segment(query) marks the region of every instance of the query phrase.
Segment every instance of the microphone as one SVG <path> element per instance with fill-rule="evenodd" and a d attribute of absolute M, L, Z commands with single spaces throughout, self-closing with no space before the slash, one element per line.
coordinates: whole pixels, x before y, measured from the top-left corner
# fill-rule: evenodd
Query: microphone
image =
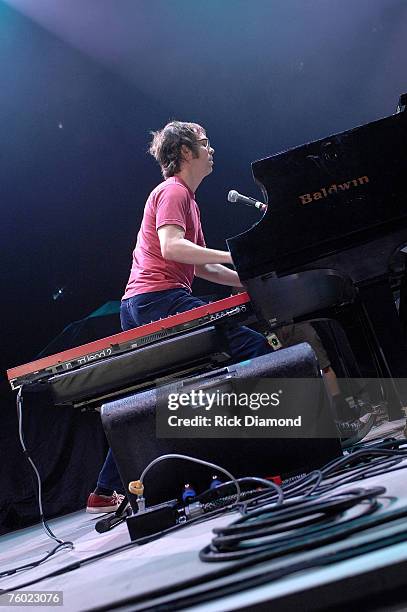
<path fill-rule="evenodd" d="M 114 514 L 109 517 L 98 521 L 97 521 L 95 525 L 95 530 L 99 533 L 104 533 L 112 529 L 118 525 L 126 520 L 127 515 L 117 516 Z"/>
<path fill-rule="evenodd" d="M 236 203 L 236 202 L 259 209 L 260 211 L 265 212 L 267 209 L 267 205 L 264 203 L 258 201 L 253 198 L 243 195 L 234 190 L 230 190 L 227 198 L 229 202 Z"/>
<path fill-rule="evenodd" d="M 112 529 L 118 525 L 123 522 L 132 514 L 132 510 L 130 505 L 126 497 L 124 497 L 117 510 L 112 514 L 106 518 L 103 518 L 96 522 L 95 526 L 95 530 L 99 533 L 104 533 Z"/>

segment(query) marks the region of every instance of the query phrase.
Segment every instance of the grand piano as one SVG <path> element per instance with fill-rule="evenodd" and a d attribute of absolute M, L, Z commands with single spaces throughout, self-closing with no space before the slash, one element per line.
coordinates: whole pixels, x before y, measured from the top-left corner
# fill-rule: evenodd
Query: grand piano
<path fill-rule="evenodd" d="M 400 99 L 395 115 L 253 162 L 252 172 L 268 206 L 261 219 L 249 230 L 227 240 L 236 269 L 250 297 L 258 319 L 273 329 L 325 309 L 330 317 L 343 305 L 352 303 L 363 318 L 367 345 L 373 353 L 378 375 L 390 381 L 393 416 L 398 416 L 400 407 L 407 405 L 407 389 L 402 379 L 407 379 L 407 353 L 404 328 L 395 305 L 394 292 L 404 281 L 404 250 L 407 244 L 407 132 L 406 93 Z"/>

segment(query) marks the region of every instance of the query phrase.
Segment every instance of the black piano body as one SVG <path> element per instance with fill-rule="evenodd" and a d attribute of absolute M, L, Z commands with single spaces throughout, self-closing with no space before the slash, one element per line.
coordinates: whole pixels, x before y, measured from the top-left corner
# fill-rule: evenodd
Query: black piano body
<path fill-rule="evenodd" d="M 262 191 L 268 207 L 260 220 L 249 230 L 227 240 L 237 271 L 251 298 L 258 318 L 272 327 L 277 327 L 331 307 L 333 317 L 341 304 L 355 303 L 363 318 L 380 376 L 394 380 L 407 378 L 407 353 L 404 330 L 395 305 L 393 289 L 404 275 L 404 248 L 407 244 L 407 112 L 403 111 L 389 117 L 253 162 L 252 167 L 253 176 Z M 402 382 L 393 385 L 398 406 L 407 406 L 407 394 Z M 398 407 L 392 418 L 401 415 Z"/>

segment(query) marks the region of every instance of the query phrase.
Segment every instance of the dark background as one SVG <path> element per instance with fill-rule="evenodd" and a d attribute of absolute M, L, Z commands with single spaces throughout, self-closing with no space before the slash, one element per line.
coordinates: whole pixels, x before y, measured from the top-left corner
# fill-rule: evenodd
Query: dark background
<path fill-rule="evenodd" d="M 170 119 L 195 121 L 205 126 L 215 151 L 214 173 L 199 187 L 198 195 L 208 247 L 224 248 L 226 237 L 239 233 L 258 219 L 256 211 L 226 203 L 229 188 L 257 197 L 261 194 L 251 178 L 250 161 L 393 114 L 400 93 L 407 91 L 407 0 L 68 0 L 11 0 L 0 3 L 0 76 L 1 334 L 0 371 L 29 361 L 70 322 L 81 319 L 106 302 L 120 299 L 128 275 L 131 254 L 147 194 L 161 179 L 158 166 L 146 152 L 150 130 L 161 128 Z M 3 419 L 2 443 L 10 462 L 15 438 L 14 417 Z M 2 404 L 12 410 L 12 396 L 3 377 L 1 384 Z M 197 294 L 213 292 L 203 281 L 194 289 Z"/>

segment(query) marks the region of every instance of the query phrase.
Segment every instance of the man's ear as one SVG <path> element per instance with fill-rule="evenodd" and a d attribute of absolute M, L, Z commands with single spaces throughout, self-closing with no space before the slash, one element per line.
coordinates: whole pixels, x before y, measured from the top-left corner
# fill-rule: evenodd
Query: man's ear
<path fill-rule="evenodd" d="M 188 146 L 184 145 L 181 146 L 181 151 L 182 157 L 184 161 L 189 161 L 192 159 L 193 155 L 191 150 Z"/>

